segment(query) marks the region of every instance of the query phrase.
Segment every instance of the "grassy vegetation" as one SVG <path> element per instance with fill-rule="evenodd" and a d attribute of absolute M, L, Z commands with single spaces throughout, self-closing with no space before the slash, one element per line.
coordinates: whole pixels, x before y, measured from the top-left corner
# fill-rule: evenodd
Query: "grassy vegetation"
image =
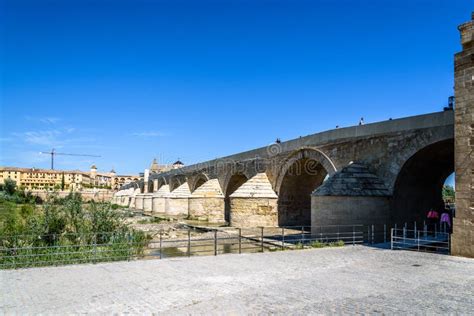
<path fill-rule="evenodd" d="M 107 203 L 84 203 L 80 194 L 72 193 L 65 198 L 60 198 L 52 193 L 42 205 L 35 204 L 33 200 L 19 199 L 20 193 L 3 190 L 0 195 L 0 268 L 10 268 L 85 262 L 95 262 L 121 260 L 133 258 L 142 254 L 149 238 L 145 233 L 133 229 L 124 223 L 123 215 L 116 208 Z"/>
<path fill-rule="evenodd" d="M 313 248 L 317 248 L 334 247 L 341 247 L 345 245 L 344 242 L 345 241 L 339 240 L 334 242 L 328 242 L 314 241 L 309 245 Z"/>
<path fill-rule="evenodd" d="M 295 244 L 293 249 L 295 250 L 299 249 L 312 248 L 317 248 L 336 247 L 341 247 L 345 245 L 344 241 L 340 240 L 331 242 L 325 242 L 316 240 L 308 244 L 307 243 L 303 243 L 299 241 Z"/>

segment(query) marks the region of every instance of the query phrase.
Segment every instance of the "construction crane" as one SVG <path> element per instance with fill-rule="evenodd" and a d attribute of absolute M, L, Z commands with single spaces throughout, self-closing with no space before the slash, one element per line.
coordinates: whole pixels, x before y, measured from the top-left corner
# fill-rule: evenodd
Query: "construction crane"
<path fill-rule="evenodd" d="M 50 152 L 40 152 L 40 154 L 47 154 L 51 155 L 51 170 L 54 170 L 54 157 L 57 155 L 77 156 L 96 157 L 102 157 L 97 155 L 81 154 L 62 153 L 60 153 L 55 151 L 54 147 Z"/>

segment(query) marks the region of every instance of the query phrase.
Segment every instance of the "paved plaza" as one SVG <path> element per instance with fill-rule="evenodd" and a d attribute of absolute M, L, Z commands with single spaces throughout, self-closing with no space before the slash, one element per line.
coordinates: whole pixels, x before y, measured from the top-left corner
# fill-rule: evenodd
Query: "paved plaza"
<path fill-rule="evenodd" d="M 360 246 L 347 247 L 252 254 L 232 255 L 96 264 L 0 271 L 0 314 L 81 314 L 85 313 L 176 314 L 267 314 L 271 313 L 284 314 L 330 313 L 443 314 L 451 313 L 474 314 L 474 259 L 413 252 L 385 250 Z"/>

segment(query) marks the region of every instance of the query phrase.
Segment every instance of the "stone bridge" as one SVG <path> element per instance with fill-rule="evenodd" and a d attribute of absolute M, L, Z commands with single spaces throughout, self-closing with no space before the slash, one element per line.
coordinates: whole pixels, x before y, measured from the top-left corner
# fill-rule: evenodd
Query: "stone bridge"
<path fill-rule="evenodd" d="M 352 127 L 336 129 L 201 163 L 159 174 L 151 174 L 146 181 L 125 186 L 116 194 L 116 202 L 152 213 L 182 216 L 216 222 L 227 222 L 233 226 L 311 226 L 312 222 L 319 225 L 342 224 L 375 224 L 379 223 L 423 221 L 426 211 L 431 207 L 443 208 L 441 192 L 444 181 L 454 170 L 454 119 L 453 110 L 436 113 Z"/>
<path fill-rule="evenodd" d="M 241 227 L 252 226 L 309 226 L 339 224 L 389 224 L 422 221 L 426 218 L 426 212 L 431 208 L 442 210 L 444 206 L 441 193 L 444 181 L 456 168 L 456 215 L 453 232 L 452 253 L 474 257 L 474 65 L 474 19 L 460 26 L 462 51 L 455 55 L 455 87 L 456 109 L 442 112 L 391 120 L 370 124 L 336 129 L 189 166 L 168 172 L 146 176 L 144 181 L 123 186 L 114 198 L 114 202 L 157 214 L 165 214 L 199 219 Z"/>

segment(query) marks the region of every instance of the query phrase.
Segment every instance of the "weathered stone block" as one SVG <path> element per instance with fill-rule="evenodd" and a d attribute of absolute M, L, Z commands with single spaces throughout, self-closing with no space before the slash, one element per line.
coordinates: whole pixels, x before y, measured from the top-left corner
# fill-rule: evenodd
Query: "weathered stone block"
<path fill-rule="evenodd" d="M 230 202 L 231 207 L 230 222 L 231 226 L 240 227 L 276 226 L 278 225 L 277 198 L 257 198 L 235 197 L 231 197 Z"/>
<path fill-rule="evenodd" d="M 311 225 L 314 230 L 317 226 L 340 225 L 370 225 L 389 224 L 390 220 L 390 201 L 388 197 L 366 196 L 313 196 L 311 202 Z"/>
<path fill-rule="evenodd" d="M 155 214 L 165 214 L 166 212 L 166 202 L 167 198 L 163 196 L 154 196 L 152 200 L 152 212 Z"/>
<path fill-rule="evenodd" d="M 208 221 L 212 223 L 225 223 L 224 214 L 225 205 L 223 197 L 189 197 L 189 218 L 194 219 Z"/>
<path fill-rule="evenodd" d="M 187 183 L 183 183 L 177 188 L 171 192 L 166 197 L 166 201 L 165 214 L 173 216 L 188 216 L 189 212 L 188 206 L 190 205 L 188 200 L 190 193 L 189 187 Z"/>
<path fill-rule="evenodd" d="M 166 207 L 165 214 L 168 215 L 182 217 L 188 216 L 188 198 L 180 198 L 170 197 L 166 199 Z"/>
<path fill-rule="evenodd" d="M 148 194 L 150 193 L 143 195 L 143 211 L 147 213 L 152 213 L 152 198 L 153 198 L 152 194 Z"/>
<path fill-rule="evenodd" d="M 143 210 L 143 206 L 144 194 L 137 194 L 135 197 L 135 204 L 134 208 L 138 210 Z"/>

